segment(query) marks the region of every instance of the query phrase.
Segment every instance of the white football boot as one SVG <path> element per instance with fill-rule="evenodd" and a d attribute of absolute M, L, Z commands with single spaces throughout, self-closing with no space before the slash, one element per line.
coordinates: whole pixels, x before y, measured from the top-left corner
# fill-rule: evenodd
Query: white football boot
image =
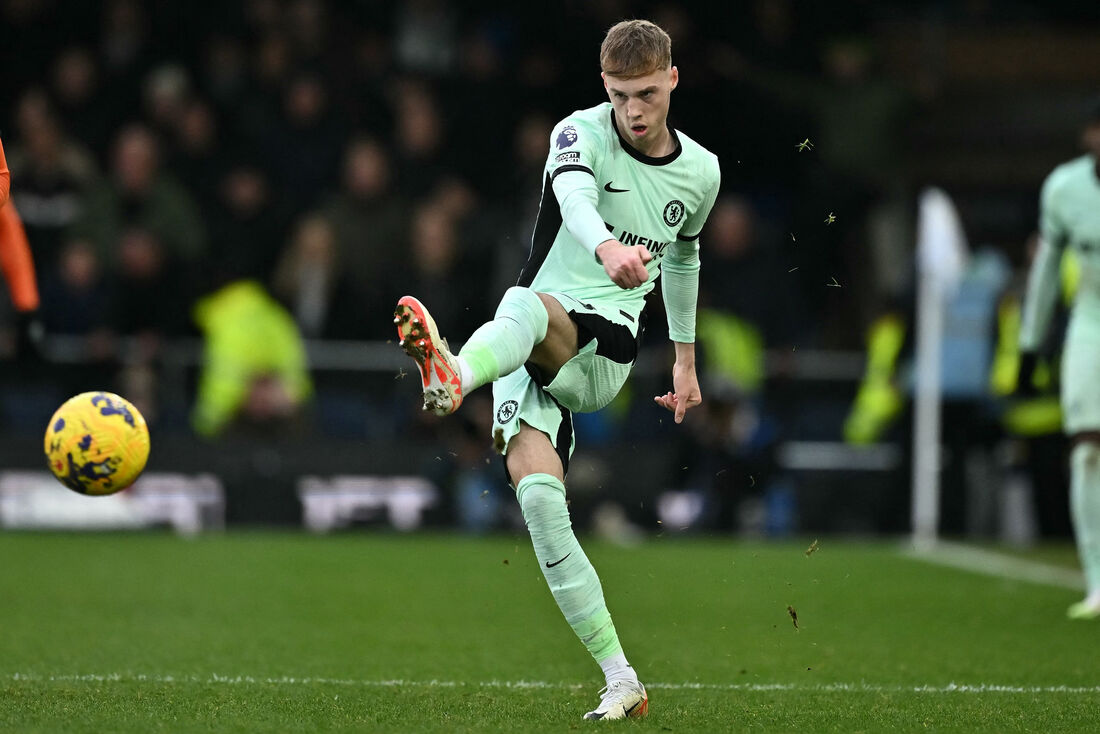
<path fill-rule="evenodd" d="M 394 323 L 397 328 L 399 343 L 408 355 L 416 361 L 421 375 L 423 388 L 423 409 L 441 416 L 453 413 L 462 402 L 461 378 L 457 363 L 445 340 L 440 337 L 434 321 L 422 303 L 412 296 L 403 296 L 398 302 L 395 312 Z"/>
<path fill-rule="evenodd" d="M 601 701 L 598 707 L 584 715 L 585 720 L 607 720 L 642 717 L 648 713 L 648 697 L 644 687 L 639 681 L 623 680 L 616 680 L 601 689 Z"/>
<path fill-rule="evenodd" d="M 1072 620 L 1088 621 L 1100 618 L 1100 593 L 1095 592 L 1089 594 L 1085 599 L 1070 606 L 1067 611 L 1067 617 Z"/>

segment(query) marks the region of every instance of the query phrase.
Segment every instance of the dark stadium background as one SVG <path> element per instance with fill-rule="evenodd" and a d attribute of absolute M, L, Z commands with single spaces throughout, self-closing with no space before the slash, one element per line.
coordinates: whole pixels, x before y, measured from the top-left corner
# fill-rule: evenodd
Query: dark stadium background
<path fill-rule="evenodd" d="M 754 326 L 766 351 L 764 383 L 748 387 L 711 368 L 701 375 L 707 404 L 679 429 L 648 398 L 667 390 L 670 355 L 658 298 L 630 393 L 602 414 L 581 420 L 570 491 L 578 524 L 656 529 L 658 497 L 669 489 L 705 500 L 693 529 L 755 533 L 905 531 L 909 515 L 907 414 L 903 413 L 865 452 L 845 444 L 842 429 L 862 374 L 864 330 L 885 311 L 911 315 L 914 207 L 922 186 L 939 185 L 956 199 L 970 243 L 1002 258 L 1017 286 L 1036 221 L 1038 186 L 1053 166 L 1077 154 L 1077 132 L 1100 88 L 1100 9 L 1075 2 L 767 2 L 692 3 L 249 0 L 238 2 L 0 0 L 0 129 L 12 171 L 12 193 L 28 227 L 41 291 L 45 342 L 29 345 L 5 300 L 0 319 L 5 338 L 0 374 L 0 467 L 41 468 L 41 434 L 54 407 L 81 389 L 111 389 L 133 399 L 150 419 L 154 448 L 149 471 L 211 472 L 224 482 L 231 523 L 299 524 L 298 482 L 302 476 L 421 474 L 444 492 L 428 523 L 486 529 L 515 523 L 497 461 L 491 457 L 484 393 L 447 422 L 423 418 L 407 361 L 391 340 L 391 305 L 407 291 L 425 298 L 456 342 L 487 317 L 526 257 L 550 126 L 570 111 L 602 102 L 597 52 L 604 29 L 624 17 L 648 16 L 669 30 L 682 81 L 673 98 L 672 123 L 720 156 L 723 196 L 703 236 L 701 305 Z M 309 346 L 315 397 L 290 420 L 239 419 L 214 436 L 198 437 L 190 424 L 202 352 L 191 308 L 202 295 L 241 277 L 258 280 L 295 315 Z M 1021 445 L 1002 431 L 992 395 L 958 394 L 947 407 L 944 531 L 992 535 L 1000 531 L 987 502 L 1013 466 L 1000 458 Z M 125 191 L 119 141 L 144 142 L 157 144 L 156 196 Z M 1044 534 L 1065 535 L 1065 487 L 1057 476 L 1033 489 Z M 992 344 L 996 322 L 969 337 Z M 605 499 L 617 500 L 623 513 L 597 511 Z M 1040 450 L 1061 460 L 1057 436 Z"/>

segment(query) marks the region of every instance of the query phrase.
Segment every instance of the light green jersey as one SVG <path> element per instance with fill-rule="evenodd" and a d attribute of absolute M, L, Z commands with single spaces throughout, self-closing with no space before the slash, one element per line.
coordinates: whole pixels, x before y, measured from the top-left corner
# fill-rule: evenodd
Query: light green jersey
<path fill-rule="evenodd" d="M 637 319 L 667 257 L 669 275 L 675 267 L 672 262 L 697 264 L 698 237 L 717 195 L 721 175 L 716 157 L 686 135 L 671 129 L 676 149 L 664 157 L 648 157 L 631 146 L 617 131 L 610 102 L 575 112 L 556 125 L 551 136 L 539 214 L 533 234 L 530 256 L 518 283 L 541 292 L 562 292 L 582 301 L 597 300 L 612 302 Z M 649 280 L 640 288 L 625 290 L 613 283 L 589 250 L 572 236 L 566 226 L 552 185 L 556 176 L 569 171 L 582 171 L 592 177 L 583 183 L 611 235 L 625 245 L 644 245 L 654 257 L 648 264 Z M 693 322 L 672 335 L 675 340 L 693 341 Z M 690 293 L 690 309 L 694 312 L 694 292 Z M 672 297 L 666 284 L 664 294 L 667 302 Z"/>
<path fill-rule="evenodd" d="M 1100 286 L 1100 179 L 1095 158 L 1085 155 L 1057 167 L 1045 182 L 1042 193 L 1040 227 L 1043 238 L 1060 250 L 1069 247 L 1074 253 L 1081 268 L 1076 301 L 1087 309 L 1096 310 L 1091 316 L 1100 317 Z"/>
<path fill-rule="evenodd" d="M 1072 251 L 1079 267 L 1079 279 L 1062 357 L 1061 404 L 1066 434 L 1100 430 L 1100 382 L 1097 378 L 1097 366 L 1100 362 L 1100 180 L 1095 159 L 1087 154 L 1057 167 L 1044 182 L 1041 195 L 1040 227 L 1042 240 L 1030 274 L 1020 338 L 1021 349 L 1034 351 L 1042 345 L 1060 288 L 1060 266 L 1062 257 L 1067 248 Z"/>
<path fill-rule="evenodd" d="M 1097 162 L 1091 155 L 1085 155 L 1058 166 L 1045 180 L 1041 193 L 1040 231 L 1042 241 L 1031 270 L 1020 338 L 1020 347 L 1026 351 L 1036 350 L 1044 339 L 1060 287 L 1060 260 L 1067 246 L 1073 251 L 1080 267 L 1080 278 L 1074 305 L 1072 330 L 1100 331 L 1100 178 L 1097 174 Z"/>

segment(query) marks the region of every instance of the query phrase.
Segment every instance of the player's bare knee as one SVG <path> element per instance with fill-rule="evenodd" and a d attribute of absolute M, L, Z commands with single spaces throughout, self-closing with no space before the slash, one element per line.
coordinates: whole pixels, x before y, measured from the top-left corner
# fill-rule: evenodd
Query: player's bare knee
<path fill-rule="evenodd" d="M 527 476 L 540 473 L 552 476 L 560 481 L 564 481 L 564 470 L 560 459 L 549 438 L 546 434 L 524 422 L 519 432 L 508 441 L 505 463 L 510 480 L 515 487 Z"/>
<path fill-rule="evenodd" d="M 576 326 L 562 305 L 554 298 L 542 293 L 538 293 L 548 313 L 548 324 L 545 338 L 535 345 L 531 355 L 531 361 L 542 369 L 548 378 L 552 379 L 563 364 L 577 354 L 577 331 Z"/>

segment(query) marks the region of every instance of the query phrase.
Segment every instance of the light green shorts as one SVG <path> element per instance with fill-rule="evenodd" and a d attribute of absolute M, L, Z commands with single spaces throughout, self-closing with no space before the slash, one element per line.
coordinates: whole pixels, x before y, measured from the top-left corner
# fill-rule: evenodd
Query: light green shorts
<path fill-rule="evenodd" d="M 614 304 L 586 303 L 560 293 L 549 293 L 563 306 L 578 328 L 578 354 L 565 363 L 548 384 L 543 380 L 538 369 L 530 363 L 493 383 L 494 410 L 493 440 L 497 451 L 505 455 L 509 440 L 519 432 L 522 421 L 548 435 L 566 470 L 575 443 L 572 412 L 594 412 L 606 406 L 616 396 L 628 377 L 636 358 L 640 331 L 639 319 Z"/>
<path fill-rule="evenodd" d="M 1084 431 L 1100 431 L 1100 331 L 1075 313 L 1067 332 L 1062 360 L 1062 389 L 1061 398 L 1065 434 L 1071 435 Z"/>

